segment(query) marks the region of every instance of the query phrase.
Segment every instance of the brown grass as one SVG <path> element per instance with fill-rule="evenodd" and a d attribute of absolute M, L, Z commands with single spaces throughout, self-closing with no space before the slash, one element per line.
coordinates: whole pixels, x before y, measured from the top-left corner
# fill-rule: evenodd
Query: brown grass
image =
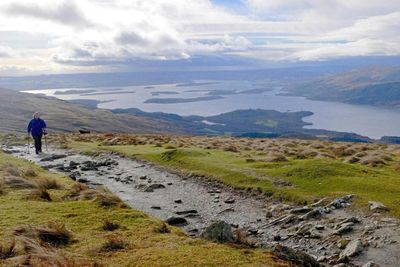
<path fill-rule="evenodd" d="M 49 192 L 48 192 L 46 188 L 40 187 L 41 188 L 34 189 L 30 191 L 26 197 L 26 199 L 31 200 L 39 200 L 52 201 L 52 199 Z"/>
<path fill-rule="evenodd" d="M 5 185 L 3 180 L 0 180 L 0 196 L 3 195 L 7 194 L 6 193 Z"/>
<path fill-rule="evenodd" d="M 171 232 L 166 223 L 164 222 L 162 222 L 162 223 L 158 225 L 154 228 L 154 232 L 156 233 L 160 233 L 164 234 L 165 233 L 169 233 Z"/>
<path fill-rule="evenodd" d="M 70 189 L 66 196 L 64 198 L 71 200 L 92 200 L 96 202 L 99 206 L 104 207 L 113 207 L 117 206 L 123 208 L 127 207 L 125 203 L 118 197 L 112 194 L 111 192 L 104 188 L 95 189 L 91 189 L 87 186 L 80 183 L 75 183 Z"/>
<path fill-rule="evenodd" d="M 114 231 L 120 228 L 120 224 L 116 222 L 111 221 L 107 219 L 103 221 L 102 229 L 105 231 Z"/>
<path fill-rule="evenodd" d="M 115 235 L 110 235 L 109 237 L 108 235 L 106 242 L 102 244 L 102 245 L 99 250 L 101 252 L 111 252 L 125 249 L 128 245 L 126 241 L 122 240 L 122 239 Z"/>
<path fill-rule="evenodd" d="M 13 165 L 10 165 L 8 166 L 4 168 L 3 167 L 3 171 L 7 174 L 11 175 L 12 176 L 20 176 L 22 175 L 22 171 L 17 167 Z"/>
<path fill-rule="evenodd" d="M 4 245 L 0 244 L 0 260 L 2 260 L 14 257 L 16 256 L 16 242 L 14 239 L 10 244 Z"/>
<path fill-rule="evenodd" d="M 26 177 L 36 177 L 38 175 L 36 171 L 32 168 L 29 168 L 23 171 L 23 175 Z"/>
<path fill-rule="evenodd" d="M 285 162 L 289 160 L 285 157 L 285 155 L 281 153 L 280 153 L 269 153 L 265 160 L 268 162 Z"/>
<path fill-rule="evenodd" d="M 55 179 L 51 179 L 47 178 L 46 179 L 42 179 L 38 181 L 39 188 L 40 187 L 46 189 L 56 189 L 54 190 L 62 189 L 62 187 Z"/>
<path fill-rule="evenodd" d="M 66 228 L 65 224 L 51 221 L 46 225 L 48 226 L 36 227 L 29 226 L 17 228 L 14 232 L 15 235 L 40 241 L 41 244 L 54 247 L 66 246 L 72 242 L 72 232 Z"/>
<path fill-rule="evenodd" d="M 25 237 L 20 238 L 20 240 L 23 245 L 25 254 L 20 258 L 19 262 L 14 265 L 17 266 L 44 267 L 52 266 L 53 267 L 100 267 L 100 265 L 96 263 L 88 261 L 84 259 L 78 257 L 72 254 L 68 254 L 64 251 L 59 250 L 55 248 L 44 245 L 39 240 Z"/>
<path fill-rule="evenodd" d="M 37 188 L 37 184 L 31 181 L 30 181 L 18 176 L 14 176 L 10 175 L 11 176 L 5 176 L 4 179 L 4 184 L 8 186 L 15 189 L 24 189 Z"/>

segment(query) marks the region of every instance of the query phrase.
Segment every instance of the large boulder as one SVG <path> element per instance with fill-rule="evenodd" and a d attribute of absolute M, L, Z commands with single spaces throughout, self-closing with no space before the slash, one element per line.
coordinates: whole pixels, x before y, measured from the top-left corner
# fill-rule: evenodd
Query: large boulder
<path fill-rule="evenodd" d="M 205 229 L 201 235 L 203 238 L 214 241 L 222 243 L 231 243 L 235 241 L 231 225 L 223 221 L 219 221 L 212 224 Z"/>

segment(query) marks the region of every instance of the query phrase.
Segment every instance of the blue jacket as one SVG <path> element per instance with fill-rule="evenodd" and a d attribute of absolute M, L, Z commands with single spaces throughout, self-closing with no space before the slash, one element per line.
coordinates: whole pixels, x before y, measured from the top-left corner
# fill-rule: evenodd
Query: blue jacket
<path fill-rule="evenodd" d="M 44 129 L 47 127 L 45 121 L 39 118 L 40 119 L 32 119 L 29 124 L 27 128 L 28 133 L 31 133 L 33 137 L 34 136 L 38 136 L 43 134 L 44 133 Z"/>

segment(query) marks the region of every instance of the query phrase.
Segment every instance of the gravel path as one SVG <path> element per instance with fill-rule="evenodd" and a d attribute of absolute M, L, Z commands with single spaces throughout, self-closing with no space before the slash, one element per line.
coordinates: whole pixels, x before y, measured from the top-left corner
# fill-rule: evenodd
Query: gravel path
<path fill-rule="evenodd" d="M 400 267 L 400 225 L 398 220 L 385 217 L 377 213 L 368 215 L 354 212 L 348 208 L 351 204 L 352 196 L 345 196 L 332 202 L 323 200 L 312 207 L 302 207 L 285 204 L 247 192 L 232 189 L 194 177 L 183 177 L 147 163 L 125 158 L 114 154 L 105 154 L 95 157 L 88 156 L 65 150 L 50 149 L 48 153 L 40 156 L 27 153 L 26 147 L 3 147 L 4 151 L 18 157 L 30 160 L 49 170 L 63 173 L 83 183 L 93 186 L 103 185 L 132 207 L 155 217 L 166 220 L 172 217 L 185 219 L 188 223 L 182 226 L 189 235 L 197 236 L 202 230 L 213 222 L 222 220 L 241 230 L 254 245 L 265 246 L 277 243 L 304 251 L 328 266 L 336 264 L 340 261 L 346 261 L 346 254 L 350 260 L 350 266 L 362 266 L 372 260 L 382 266 Z M 347 240 L 352 242 L 346 246 Z M 337 245 L 342 243 L 342 249 Z"/>

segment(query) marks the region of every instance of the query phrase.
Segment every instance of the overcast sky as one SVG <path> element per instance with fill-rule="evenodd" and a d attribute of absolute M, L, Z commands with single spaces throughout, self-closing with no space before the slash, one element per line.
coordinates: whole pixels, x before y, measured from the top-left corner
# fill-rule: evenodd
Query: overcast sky
<path fill-rule="evenodd" d="M 272 61 L 287 61 L 291 62 L 325 60 L 356 56 L 398 56 L 400 52 L 400 0 L 394 0 L 194 0 L 40 0 L 0 0 L 0 75 L 17 74 L 117 70 L 136 61 L 173 61 L 185 59 L 189 61 L 195 57 L 214 56 L 234 56 Z"/>

